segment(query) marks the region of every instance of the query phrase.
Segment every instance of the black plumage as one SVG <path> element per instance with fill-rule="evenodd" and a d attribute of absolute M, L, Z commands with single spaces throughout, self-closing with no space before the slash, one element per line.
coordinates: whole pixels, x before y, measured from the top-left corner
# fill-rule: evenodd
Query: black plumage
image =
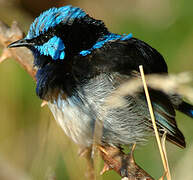
<path fill-rule="evenodd" d="M 145 74 L 168 74 L 167 66 L 161 54 L 155 49 L 146 43 L 129 35 L 120 35 L 109 32 L 102 21 L 93 19 L 79 8 L 75 8 L 70 6 L 55 8 L 46 11 L 37 18 L 31 26 L 27 36 L 23 39 L 12 44 L 8 47 L 26 46 L 34 53 L 34 64 L 38 69 L 36 76 L 37 78 L 37 85 L 36 92 L 39 97 L 49 102 L 49 106 L 55 118 L 61 126 L 67 135 L 71 137 L 76 143 L 86 147 L 91 146 L 93 138 L 94 127 L 97 122 L 104 121 L 103 134 L 101 139 L 103 143 L 117 146 L 130 144 L 144 142 L 152 132 L 152 126 L 147 105 L 143 91 L 139 92 L 136 96 L 126 96 L 127 104 L 122 107 L 112 108 L 102 117 L 104 109 L 103 104 L 106 98 L 120 86 L 121 84 L 135 76 L 133 72 L 139 73 L 139 65 L 143 65 Z M 176 94 L 175 105 L 169 95 L 154 89 L 150 89 L 150 94 L 153 106 L 157 124 L 160 134 L 166 131 L 168 140 L 181 147 L 185 147 L 185 140 L 183 135 L 178 128 L 175 119 L 175 108 L 187 114 L 192 117 L 193 113 L 192 106 L 184 102 L 180 96 Z"/>

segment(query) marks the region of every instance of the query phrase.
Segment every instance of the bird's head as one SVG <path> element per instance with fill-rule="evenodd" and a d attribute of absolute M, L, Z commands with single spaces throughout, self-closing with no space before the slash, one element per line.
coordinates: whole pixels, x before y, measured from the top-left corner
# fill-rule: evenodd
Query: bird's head
<path fill-rule="evenodd" d="M 99 20 L 95 20 L 85 13 L 82 9 L 70 6 L 65 6 L 58 8 L 52 8 L 44 12 L 37 17 L 31 25 L 26 37 L 13 43 L 8 46 L 10 48 L 23 46 L 28 48 L 32 51 L 35 58 L 34 63 L 35 65 L 40 67 L 49 62 L 60 62 L 65 61 L 75 55 L 77 55 L 83 50 L 91 48 L 100 37 L 109 33 L 103 22 Z"/>

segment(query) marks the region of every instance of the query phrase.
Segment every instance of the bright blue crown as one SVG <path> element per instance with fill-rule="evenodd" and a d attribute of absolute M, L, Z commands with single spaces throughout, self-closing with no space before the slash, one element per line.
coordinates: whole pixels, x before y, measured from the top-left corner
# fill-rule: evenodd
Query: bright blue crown
<path fill-rule="evenodd" d="M 44 12 L 38 17 L 36 18 L 32 24 L 31 23 L 30 29 L 25 39 L 30 39 L 34 38 L 47 31 L 49 28 L 54 27 L 59 24 L 61 23 L 66 24 L 72 24 L 74 20 L 79 18 L 83 18 L 87 15 L 86 14 L 82 9 L 76 7 L 68 6 L 63 6 L 65 7 L 56 8 L 52 8 Z"/>

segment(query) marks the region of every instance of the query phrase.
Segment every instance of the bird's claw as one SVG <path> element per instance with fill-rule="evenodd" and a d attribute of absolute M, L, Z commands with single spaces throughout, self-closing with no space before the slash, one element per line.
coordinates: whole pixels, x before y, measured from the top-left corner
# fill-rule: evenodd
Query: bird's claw
<path fill-rule="evenodd" d="M 108 155 L 108 154 L 107 150 L 103 147 L 102 146 L 98 146 L 98 149 L 105 154 Z"/>
<path fill-rule="evenodd" d="M 100 173 L 100 175 L 102 175 L 106 172 L 110 170 L 111 170 L 111 169 L 108 164 L 104 163 L 104 166 Z"/>
<path fill-rule="evenodd" d="M 87 148 L 80 148 L 78 152 L 78 156 L 80 157 L 84 157 L 88 155 L 86 154 L 88 154 L 90 150 Z"/>

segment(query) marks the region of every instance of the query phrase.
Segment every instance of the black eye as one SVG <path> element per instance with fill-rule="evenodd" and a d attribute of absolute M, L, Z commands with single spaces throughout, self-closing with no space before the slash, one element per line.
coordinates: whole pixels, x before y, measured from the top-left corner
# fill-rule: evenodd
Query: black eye
<path fill-rule="evenodd" d="M 47 40 L 48 42 L 50 38 L 53 38 L 46 34 L 42 35 L 43 34 L 40 35 L 37 37 L 31 40 L 32 41 L 37 45 L 41 45 L 47 42 Z"/>
<path fill-rule="evenodd" d="M 44 44 L 46 42 L 52 37 L 50 37 L 46 34 L 42 35 L 40 38 Z"/>
<path fill-rule="evenodd" d="M 30 40 L 37 45 L 42 45 L 47 42 L 55 35 L 56 31 L 55 29 L 51 28 L 50 28 L 46 31 L 48 32 L 43 32 L 38 36 L 32 39 Z"/>
<path fill-rule="evenodd" d="M 48 39 L 52 38 L 47 35 L 43 35 L 41 38 L 43 43 L 44 43 L 48 41 L 50 40 Z"/>

